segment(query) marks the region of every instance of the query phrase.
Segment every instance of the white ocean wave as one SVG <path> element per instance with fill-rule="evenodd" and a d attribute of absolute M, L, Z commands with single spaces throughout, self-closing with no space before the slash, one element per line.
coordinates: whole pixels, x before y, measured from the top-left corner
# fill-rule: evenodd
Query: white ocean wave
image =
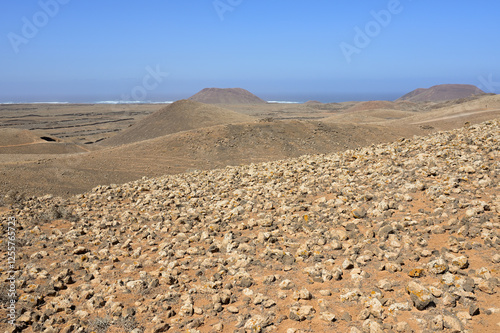
<path fill-rule="evenodd" d="M 0 104 L 34 104 L 71 104 L 68 102 L 0 102 Z"/>
<path fill-rule="evenodd" d="M 267 103 L 271 103 L 286 104 L 300 104 L 303 102 L 287 101 L 267 101 Z"/>
<path fill-rule="evenodd" d="M 30 103 L 26 103 L 29 104 L 71 104 L 68 102 L 28 102 Z"/>
<path fill-rule="evenodd" d="M 96 101 L 98 102 L 86 103 L 83 104 L 170 104 L 174 102 L 172 101 L 152 102 L 150 101 Z"/>
<path fill-rule="evenodd" d="M 159 102 L 143 101 L 99 101 L 93 102 L 95 101 L 89 102 L 22 102 L 24 101 L 16 102 L 12 102 L 8 101 L 10 102 L 0 102 L 0 105 L 26 104 L 170 104 L 175 102 L 173 101 L 163 101 Z"/>

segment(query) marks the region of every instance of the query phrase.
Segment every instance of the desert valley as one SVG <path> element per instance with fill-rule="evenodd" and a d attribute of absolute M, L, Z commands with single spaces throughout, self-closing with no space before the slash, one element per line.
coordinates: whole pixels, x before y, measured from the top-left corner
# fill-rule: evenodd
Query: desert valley
<path fill-rule="evenodd" d="M 15 221 L 17 259 L 15 273 L 15 325 L 8 324 L 10 272 L 2 267 L 0 330 L 7 332 L 321 332 L 499 332 L 500 326 L 500 95 L 487 94 L 470 85 L 442 85 L 415 90 L 394 101 L 269 103 L 243 89 L 206 88 L 191 97 L 168 104 L 0 104 L 0 213 L 4 235 L 9 229 L 8 221 Z M 7 262 L 9 254 L 4 250 L 2 260 Z"/>

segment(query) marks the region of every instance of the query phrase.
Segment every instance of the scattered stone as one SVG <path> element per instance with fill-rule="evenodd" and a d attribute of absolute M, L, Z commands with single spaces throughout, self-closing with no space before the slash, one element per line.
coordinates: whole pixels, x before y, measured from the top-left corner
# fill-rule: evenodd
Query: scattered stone
<path fill-rule="evenodd" d="M 214 331 L 218 332 L 222 332 L 224 328 L 224 327 L 223 323 L 217 323 L 212 326 L 212 327 Z"/>
<path fill-rule="evenodd" d="M 457 300 L 454 295 L 453 295 L 449 293 L 445 293 L 442 300 L 444 306 L 447 307 L 452 307 L 452 308 L 456 306 L 456 302 Z"/>
<path fill-rule="evenodd" d="M 461 322 L 463 326 L 466 326 L 468 322 L 468 321 L 472 319 L 472 317 L 469 313 L 465 311 L 460 311 L 462 312 L 457 312 L 456 316 Z"/>
<path fill-rule="evenodd" d="M 334 322 L 336 318 L 335 315 L 329 312 L 324 312 L 320 314 L 320 318 L 325 321 L 328 322 Z"/>
<path fill-rule="evenodd" d="M 76 255 L 84 254 L 90 251 L 84 246 L 78 246 L 78 247 L 74 249 L 72 253 L 75 255 Z"/>
<path fill-rule="evenodd" d="M 362 321 L 368 319 L 370 315 L 370 310 L 368 309 L 364 309 L 360 311 L 357 317 L 358 320 Z"/>
<path fill-rule="evenodd" d="M 384 329 L 382 325 L 376 321 L 375 320 L 367 319 L 366 319 L 363 324 L 363 331 L 373 333 L 384 333 Z"/>
<path fill-rule="evenodd" d="M 343 312 L 340 318 L 342 320 L 347 322 L 351 322 L 352 320 L 352 319 L 351 315 L 347 312 Z"/>
<path fill-rule="evenodd" d="M 431 292 L 434 297 L 440 298 L 442 296 L 443 292 L 442 290 L 432 286 L 429 286 L 428 288 L 430 292 Z"/>
<path fill-rule="evenodd" d="M 430 262 L 429 263 L 427 266 L 429 272 L 433 274 L 441 274 L 445 273 L 448 269 L 448 266 L 445 260 L 441 258 L 438 259 Z"/>
<path fill-rule="evenodd" d="M 354 264 L 351 260 L 347 259 L 342 263 L 342 269 L 347 270 L 354 268 Z"/>
<path fill-rule="evenodd" d="M 404 303 L 395 303 L 391 304 L 388 308 L 388 311 L 392 313 L 396 311 L 411 311 L 412 309 L 412 305 L 408 302 Z"/>
<path fill-rule="evenodd" d="M 288 316 L 291 320 L 298 321 L 302 321 L 306 320 L 309 316 L 313 315 L 315 312 L 314 308 L 311 306 L 292 306 L 290 309 L 289 316 Z"/>
<path fill-rule="evenodd" d="M 416 268 L 411 270 L 410 271 L 408 274 L 410 277 L 419 278 L 423 276 L 424 276 L 424 269 L 420 268 Z"/>
<path fill-rule="evenodd" d="M 169 331 L 170 325 L 166 323 L 161 323 L 159 324 L 158 324 L 153 327 L 146 330 L 146 333 L 160 333 Z"/>
<path fill-rule="evenodd" d="M 430 327 L 432 331 L 442 331 L 444 327 L 444 320 L 442 315 L 438 315 L 434 317 L 433 317 L 430 322 Z"/>
<path fill-rule="evenodd" d="M 475 316 L 480 314 L 480 310 L 476 303 L 472 303 L 469 307 L 469 313 L 471 316 Z"/>
<path fill-rule="evenodd" d="M 289 255 L 284 255 L 282 258 L 282 263 L 285 265 L 291 266 L 292 265 L 295 263 L 295 258 L 293 256 Z"/>
<path fill-rule="evenodd" d="M 444 327 L 448 329 L 449 331 L 454 333 L 458 333 L 463 331 L 463 327 L 459 319 L 454 316 L 448 315 L 444 315 L 443 318 Z"/>
<path fill-rule="evenodd" d="M 411 300 L 412 300 L 415 307 L 419 310 L 424 310 L 434 299 L 430 291 L 420 284 L 412 281 L 407 285 L 406 289 L 410 295 Z"/>
<path fill-rule="evenodd" d="M 452 261 L 452 265 L 453 265 L 459 268 L 460 269 L 466 269 L 468 266 L 469 265 L 468 258 L 462 256 L 460 257 L 454 258 Z"/>
<path fill-rule="evenodd" d="M 0 209 L 0 216 L 5 223 L 11 215 L 16 217 L 16 237 L 21 247 L 15 282 L 19 312 L 17 320 L 20 329 L 47 332 L 111 331 L 115 329 L 131 332 L 184 332 L 211 331 L 258 332 L 285 331 L 294 326 L 325 331 L 384 332 L 439 331 L 462 332 L 472 328 L 487 331 L 485 324 L 498 314 L 497 289 L 499 284 L 500 206 L 498 159 L 500 138 L 499 121 L 488 124 L 469 125 L 466 132 L 458 130 L 327 155 L 305 156 L 295 159 L 139 180 L 128 184 L 100 186 L 87 193 L 65 199 L 53 197 L 26 197 Z M 9 273 L 4 269 L 0 274 L 6 291 L 10 286 Z M 0 325 L 0 331 L 9 331 L 5 320 Z M 459 167 L 468 165 L 475 170 L 471 173 Z"/>
<path fill-rule="evenodd" d="M 263 317 L 259 315 L 255 315 L 246 321 L 244 328 L 250 332 L 262 332 L 263 329 L 267 326 L 266 319 Z"/>
<path fill-rule="evenodd" d="M 366 304 L 369 310 L 371 315 L 376 318 L 381 318 L 384 310 L 383 309 L 382 303 L 376 298 L 372 298 L 374 299 L 369 300 Z"/>
<path fill-rule="evenodd" d="M 480 279 L 477 285 L 478 285 L 479 290 L 480 290 L 485 293 L 492 295 L 496 293 L 495 285 L 492 281 L 488 280 Z"/>
<path fill-rule="evenodd" d="M 233 306 L 228 306 L 227 309 L 228 312 L 235 314 L 239 313 L 239 309 L 237 307 Z"/>
<path fill-rule="evenodd" d="M 333 293 L 329 290 L 320 290 L 319 292 L 321 296 L 331 296 L 332 294 Z"/>
<path fill-rule="evenodd" d="M 293 297 L 294 300 L 308 300 L 312 299 L 312 295 L 308 290 L 304 288 L 297 292 L 294 292 Z"/>
<path fill-rule="evenodd" d="M 247 276 L 243 276 L 237 283 L 237 285 L 243 288 L 248 288 L 252 286 L 253 284 L 254 283 L 252 278 Z"/>
<path fill-rule="evenodd" d="M 496 264 L 500 263 L 500 254 L 496 253 L 498 254 L 493 255 L 492 260 L 493 263 Z"/>
<path fill-rule="evenodd" d="M 406 321 L 402 321 L 404 322 L 399 322 L 396 324 L 395 331 L 399 333 L 413 333 L 413 331 L 410 326 Z"/>
<path fill-rule="evenodd" d="M 352 213 L 355 218 L 362 218 L 366 217 L 367 212 L 365 211 L 367 210 L 362 207 L 358 207 L 353 210 Z"/>
<path fill-rule="evenodd" d="M 289 290 L 295 287 L 294 283 L 290 280 L 286 279 L 279 284 L 280 289 L 285 290 Z"/>

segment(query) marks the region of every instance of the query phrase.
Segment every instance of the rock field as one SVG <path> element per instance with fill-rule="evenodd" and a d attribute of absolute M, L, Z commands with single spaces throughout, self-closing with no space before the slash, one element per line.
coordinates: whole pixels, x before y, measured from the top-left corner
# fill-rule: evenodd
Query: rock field
<path fill-rule="evenodd" d="M 0 330 L 7 332 L 288 332 L 500 332 L 500 220 L 500 120 L 495 120 L 450 131 L 327 155 L 308 155 L 294 159 L 141 180 L 123 185 L 100 186 L 87 193 L 66 199 L 49 196 L 29 198 L 9 191 L 0 210 L 2 225 L 2 246 L 6 247 L 8 218 L 16 218 L 16 326 L 7 323 L 8 288 L 7 251 L 2 251 Z"/>

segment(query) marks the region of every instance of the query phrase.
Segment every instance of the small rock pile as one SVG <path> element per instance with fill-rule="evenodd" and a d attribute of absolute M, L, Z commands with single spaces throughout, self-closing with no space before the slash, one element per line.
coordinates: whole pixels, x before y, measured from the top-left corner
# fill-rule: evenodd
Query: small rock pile
<path fill-rule="evenodd" d="M 500 330 L 499 270 L 500 266 L 500 191 L 500 122 L 496 120 L 461 129 L 328 155 L 303 156 L 295 159 L 142 180 L 122 185 L 101 186 L 68 200 L 50 196 L 20 199 L 0 210 L 3 235 L 7 235 L 7 219 L 16 218 L 17 280 L 16 326 L 7 324 L 7 268 L 2 267 L 0 330 L 8 332 L 288 332 L 492 332 Z M 2 251 L 2 261 L 6 266 L 7 252 Z"/>

